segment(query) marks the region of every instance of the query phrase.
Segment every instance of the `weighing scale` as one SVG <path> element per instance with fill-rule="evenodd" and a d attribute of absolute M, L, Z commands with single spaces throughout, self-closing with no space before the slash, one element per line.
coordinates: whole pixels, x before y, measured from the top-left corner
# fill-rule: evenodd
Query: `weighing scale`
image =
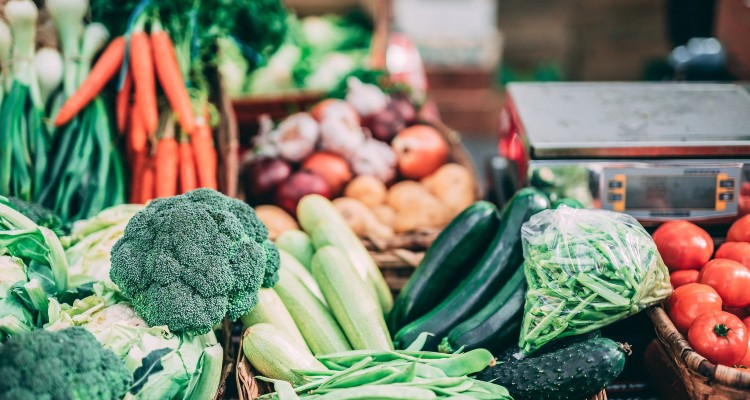
<path fill-rule="evenodd" d="M 727 224 L 750 211 L 750 93 L 746 87 L 730 84 L 636 83 L 514 83 L 508 85 L 506 105 L 501 116 L 500 153 L 517 171 L 519 180 L 544 190 L 553 198 L 572 196 L 587 206 L 628 213 L 647 225 L 674 219 L 686 219 L 704 225 Z"/>

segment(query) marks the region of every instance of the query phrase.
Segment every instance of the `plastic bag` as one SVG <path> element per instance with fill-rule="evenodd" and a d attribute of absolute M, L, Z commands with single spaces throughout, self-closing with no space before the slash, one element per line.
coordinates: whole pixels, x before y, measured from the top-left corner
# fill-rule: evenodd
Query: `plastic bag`
<path fill-rule="evenodd" d="M 533 352 L 551 341 L 592 331 L 637 313 L 669 296 L 672 290 L 669 279 L 669 273 L 651 237 L 637 221 L 629 215 L 601 210 L 582 210 L 563 206 L 555 210 L 545 210 L 532 217 L 522 228 L 523 251 L 525 260 L 524 269 L 529 288 L 526 297 L 525 310 L 519 345 L 527 353 Z"/>

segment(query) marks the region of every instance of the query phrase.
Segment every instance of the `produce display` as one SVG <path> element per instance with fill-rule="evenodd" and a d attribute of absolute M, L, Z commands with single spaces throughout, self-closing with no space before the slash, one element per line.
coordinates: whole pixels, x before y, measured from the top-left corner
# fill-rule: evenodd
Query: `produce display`
<path fill-rule="evenodd" d="M 449 146 L 442 134 L 433 127 L 419 123 L 415 106 L 403 93 L 387 94 L 375 85 L 362 83 L 355 78 L 349 78 L 346 100 L 328 99 L 320 102 L 308 113 L 294 113 L 274 127 L 271 121 L 265 120 L 254 151 L 246 161 L 243 171 L 246 200 L 253 205 L 275 204 L 294 217 L 299 199 L 308 194 L 316 194 L 331 199 L 358 236 L 375 238 L 389 238 L 397 234 L 428 228 L 441 228 L 475 200 L 475 183 L 471 170 L 461 165 L 449 162 Z"/>
<path fill-rule="evenodd" d="M 747 328 L 750 321 L 746 307 L 750 307 L 750 294 L 747 289 L 750 285 L 750 242 L 747 242 L 750 216 L 744 216 L 733 223 L 728 232 L 726 240 L 713 254 L 714 242 L 705 230 L 687 221 L 674 221 L 663 224 L 653 235 L 660 252 L 672 255 L 671 277 L 674 293 L 665 305 L 668 314 L 677 329 L 688 341 L 694 350 L 714 364 L 745 369 L 750 365 L 749 341 Z"/>

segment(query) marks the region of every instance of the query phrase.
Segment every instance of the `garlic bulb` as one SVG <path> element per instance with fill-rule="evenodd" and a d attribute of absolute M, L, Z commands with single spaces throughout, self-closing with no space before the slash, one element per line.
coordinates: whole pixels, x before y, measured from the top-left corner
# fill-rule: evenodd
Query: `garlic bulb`
<path fill-rule="evenodd" d="M 320 128 L 317 122 L 309 113 L 296 113 L 285 119 L 271 135 L 280 156 L 290 162 L 299 162 L 303 160 L 313 152 L 320 133 Z"/>
<path fill-rule="evenodd" d="M 351 77 L 347 79 L 348 91 L 346 97 L 346 101 L 350 103 L 361 116 L 366 116 L 384 110 L 387 106 L 390 98 L 377 86 L 363 83 L 355 77 Z"/>
<path fill-rule="evenodd" d="M 384 182 L 390 181 L 395 178 L 397 161 L 396 155 L 390 146 L 386 143 L 373 139 L 368 139 L 363 144 L 358 147 L 349 160 L 353 170 L 356 175 L 371 175 Z"/>
<path fill-rule="evenodd" d="M 365 135 L 361 127 L 357 124 L 352 124 L 350 120 L 346 118 L 331 117 L 324 119 L 320 126 L 321 140 L 321 149 L 327 151 L 343 156 L 347 158 L 357 150 L 363 143 L 365 139 Z"/>
<path fill-rule="evenodd" d="M 272 136 L 274 124 L 270 116 L 265 113 L 258 118 L 259 130 L 257 134 L 253 139 L 253 145 L 256 155 L 261 156 L 275 157 L 279 156 L 279 152 L 274 141 Z"/>

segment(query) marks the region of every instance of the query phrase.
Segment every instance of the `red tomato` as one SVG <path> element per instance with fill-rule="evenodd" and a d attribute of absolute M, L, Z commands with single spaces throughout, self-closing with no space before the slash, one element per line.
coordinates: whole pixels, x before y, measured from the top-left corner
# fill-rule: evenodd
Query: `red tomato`
<path fill-rule="evenodd" d="M 710 259 L 714 249 L 713 241 L 709 234 L 704 230 L 696 225 L 687 221 L 679 220 L 675 220 L 666 223 L 662 225 L 654 232 L 653 237 L 659 252 L 670 271 L 689 269 L 699 269 Z"/>
<path fill-rule="evenodd" d="M 749 316 L 748 312 L 743 308 L 731 307 L 723 307 L 723 311 L 730 313 L 736 316 L 741 319 L 743 319 Z"/>
<path fill-rule="evenodd" d="M 709 286 L 697 283 L 690 283 L 674 290 L 672 295 L 669 300 L 669 314 L 670 318 L 681 333 L 686 334 L 694 320 L 700 315 L 707 312 L 721 311 L 722 307 L 722 299 L 714 289 Z"/>
<path fill-rule="evenodd" d="M 734 364 L 739 367 L 745 367 L 739 369 L 744 372 L 750 373 L 750 370 L 747 369 L 750 368 L 750 338 L 749 340 L 749 346 L 748 350 L 743 358 L 738 362 Z M 742 321 L 745 326 L 748 330 L 750 335 L 750 317 L 745 317 Z"/>
<path fill-rule="evenodd" d="M 410 179 L 420 179 L 433 173 L 444 164 L 449 154 L 449 148 L 447 143 L 439 131 L 432 127 L 425 125 L 414 125 L 399 132 L 393 140 L 391 145 L 397 156 L 399 172 L 404 177 Z"/>
<path fill-rule="evenodd" d="M 696 318 L 689 330 L 688 341 L 694 349 L 712 363 L 731 366 L 742 360 L 748 349 L 747 329 L 740 319 L 729 313 L 719 311 L 717 312 L 705 313 Z"/>
<path fill-rule="evenodd" d="M 750 268 L 750 243 L 746 242 L 728 242 L 721 245 L 715 254 L 715 258 L 720 258 L 734 260 Z"/>
<path fill-rule="evenodd" d="M 739 219 L 732 224 L 727 234 L 726 241 L 729 242 L 750 242 L 750 214 Z"/>
<path fill-rule="evenodd" d="M 724 259 L 714 259 L 709 262 L 701 269 L 699 277 L 699 282 L 710 286 L 721 296 L 724 306 L 731 307 L 745 307 L 750 305 L 750 269 L 735 261 Z"/>
<path fill-rule="evenodd" d="M 328 185 L 333 195 L 339 194 L 345 184 L 349 182 L 352 178 L 352 173 L 346 160 L 340 156 L 332 153 L 324 152 L 317 152 L 308 157 L 302 165 L 301 169 L 308 170 L 324 179 Z"/>
<path fill-rule="evenodd" d="M 673 288 L 675 289 L 681 286 L 691 283 L 698 283 L 699 271 L 697 270 L 680 270 L 670 273 L 670 281 Z"/>

